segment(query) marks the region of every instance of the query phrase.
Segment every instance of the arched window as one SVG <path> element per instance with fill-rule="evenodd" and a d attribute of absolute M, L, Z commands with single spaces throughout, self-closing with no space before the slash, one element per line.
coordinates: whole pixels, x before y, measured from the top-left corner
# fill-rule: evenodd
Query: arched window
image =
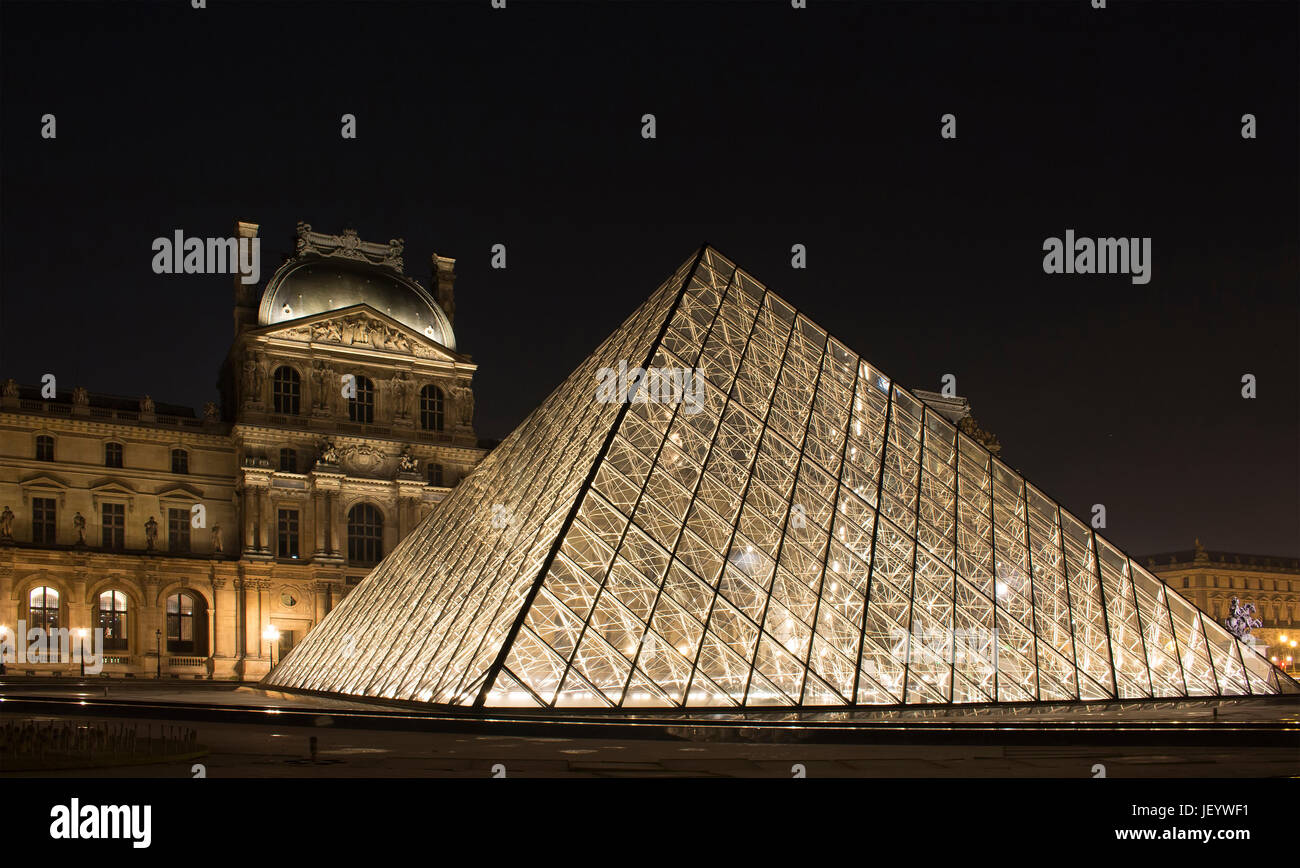
<path fill-rule="evenodd" d="M 166 607 L 166 629 L 167 651 L 171 653 L 206 656 L 207 652 L 206 621 L 206 608 L 202 598 L 187 592 L 179 592 L 168 597 Z"/>
<path fill-rule="evenodd" d="M 60 625 L 59 610 L 59 592 L 55 589 L 49 587 L 41 586 L 34 589 L 29 593 L 27 627 L 32 628 L 41 628 L 47 630 L 57 629 Z"/>
<path fill-rule="evenodd" d="M 359 503 L 348 512 L 348 559 L 352 564 L 369 565 L 377 563 L 383 557 L 383 516 L 377 508 L 367 503 Z"/>
<path fill-rule="evenodd" d="M 420 425 L 423 430 L 440 431 L 444 430 L 444 396 L 442 390 L 434 385 L 426 385 L 420 391 Z"/>
<path fill-rule="evenodd" d="M 47 461 L 54 461 L 54 438 L 46 435 L 41 435 L 36 437 L 36 460 Z"/>
<path fill-rule="evenodd" d="M 290 415 L 298 415 L 300 411 L 301 382 L 299 373 L 291 366 L 279 366 L 273 373 L 272 390 L 274 413 Z"/>
<path fill-rule="evenodd" d="M 180 449 L 173 449 L 171 453 L 172 473 L 181 474 L 188 474 L 188 454 L 186 450 Z"/>
<path fill-rule="evenodd" d="M 110 442 L 105 444 L 104 449 L 104 463 L 106 467 L 114 467 L 119 468 L 123 467 L 123 444 Z"/>
<path fill-rule="evenodd" d="M 359 422 L 368 424 L 374 422 L 374 387 L 372 382 L 367 378 L 359 376 L 355 378 L 355 397 L 348 398 L 348 405 L 349 419 L 354 422 Z"/>
<path fill-rule="evenodd" d="M 128 647 L 127 634 L 127 598 L 121 591 L 111 590 L 99 594 L 99 605 L 98 624 L 103 632 L 103 650 L 108 651 L 126 651 Z"/>

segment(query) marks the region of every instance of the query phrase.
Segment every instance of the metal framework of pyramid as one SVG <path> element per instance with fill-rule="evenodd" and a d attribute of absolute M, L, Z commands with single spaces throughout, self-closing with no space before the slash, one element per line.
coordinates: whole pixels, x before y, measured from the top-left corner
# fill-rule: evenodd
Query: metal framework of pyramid
<path fill-rule="evenodd" d="M 453 705 L 596 708 L 829 706 L 1054 701 L 1272 694 L 1300 690 L 1293 680 L 929 408 L 707 245 L 672 276 L 509 436 L 266 678 L 266 684 L 293 689 Z M 694 393 L 651 391 L 651 375 L 624 400 L 600 400 L 600 372 L 625 367 L 695 372 Z"/>

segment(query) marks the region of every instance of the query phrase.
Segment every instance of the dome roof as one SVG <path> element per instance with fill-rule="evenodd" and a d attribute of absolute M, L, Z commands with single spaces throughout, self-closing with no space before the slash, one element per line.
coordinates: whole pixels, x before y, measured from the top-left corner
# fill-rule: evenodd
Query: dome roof
<path fill-rule="evenodd" d="M 455 338 L 450 321 L 429 293 L 414 280 L 388 267 L 336 256 L 312 257 L 294 259 L 281 267 L 268 283 L 262 297 L 258 317 L 259 325 L 270 325 L 363 304 L 389 316 L 448 349 L 456 351 Z"/>

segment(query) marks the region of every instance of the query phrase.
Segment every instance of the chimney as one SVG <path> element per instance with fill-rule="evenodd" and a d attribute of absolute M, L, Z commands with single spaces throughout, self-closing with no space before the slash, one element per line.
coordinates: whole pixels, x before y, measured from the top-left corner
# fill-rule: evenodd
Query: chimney
<path fill-rule="evenodd" d="M 256 284 L 243 284 L 240 273 L 236 272 L 234 276 L 234 296 L 235 302 L 234 315 L 235 333 L 237 337 L 244 329 L 256 326 L 260 299 L 260 289 Z M 259 225 L 255 223 L 236 221 L 235 239 L 254 238 L 258 236 Z"/>
<path fill-rule="evenodd" d="M 454 285 L 455 277 L 454 268 L 455 258 L 439 256 L 435 252 L 432 256 L 432 261 L 434 272 L 434 284 L 436 288 L 436 299 L 453 325 L 455 316 Z"/>

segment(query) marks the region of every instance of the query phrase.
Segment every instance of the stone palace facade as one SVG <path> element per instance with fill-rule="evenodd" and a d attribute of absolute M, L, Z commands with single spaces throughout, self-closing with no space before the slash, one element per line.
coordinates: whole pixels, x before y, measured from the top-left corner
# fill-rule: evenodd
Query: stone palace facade
<path fill-rule="evenodd" d="M 5 381 L 0 391 L 0 629 L 42 628 L 104 629 L 104 673 L 112 676 L 259 680 L 286 653 L 487 454 L 473 428 L 475 364 L 455 346 L 454 259 L 434 255 L 432 293 L 404 271 L 401 240 L 372 244 L 349 230 L 335 237 L 298 224 L 296 251 L 262 284 L 247 286 L 235 277 L 234 340 L 219 373 L 220 400 L 201 411 L 138 399 Z M 77 675 L 77 664 L 37 660 L 10 665 L 9 675 Z M 240 222 L 237 237 L 256 238 L 258 225 Z"/>

